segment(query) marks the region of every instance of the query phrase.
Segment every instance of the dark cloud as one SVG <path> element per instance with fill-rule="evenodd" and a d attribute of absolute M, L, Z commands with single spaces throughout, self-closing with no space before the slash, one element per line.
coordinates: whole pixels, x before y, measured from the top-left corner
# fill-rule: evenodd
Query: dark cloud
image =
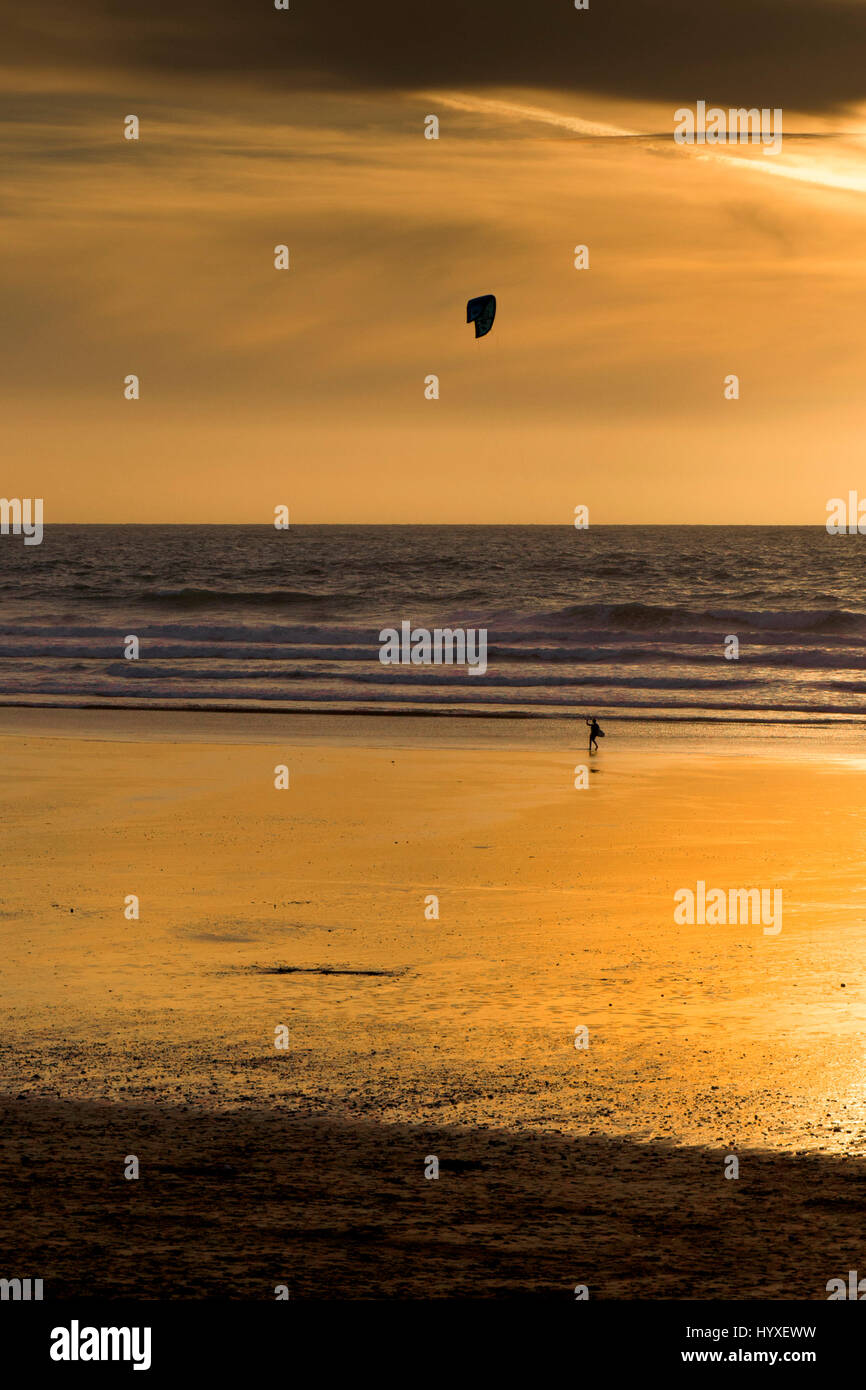
<path fill-rule="evenodd" d="M 411 89 L 457 86 L 475 91 L 505 85 L 591 92 L 653 100 L 709 100 L 723 104 L 825 110 L 866 97 L 866 5 L 859 0 L 703 0 L 591 0 L 589 11 L 576 11 L 571 0 L 292 0 L 290 11 L 276 11 L 270 0 L 135 0 L 78 0 L 73 7 L 55 0 L 30 8 L 5 0 L 4 63 L 47 68 L 103 68 L 112 72 L 245 78 L 271 87 Z"/>

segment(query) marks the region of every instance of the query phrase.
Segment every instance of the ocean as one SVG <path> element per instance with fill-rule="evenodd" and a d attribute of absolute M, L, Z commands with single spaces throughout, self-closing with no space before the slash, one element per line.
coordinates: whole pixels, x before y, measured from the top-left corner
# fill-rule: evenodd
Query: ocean
<path fill-rule="evenodd" d="M 861 537 L 828 535 L 824 527 L 630 526 L 298 526 L 76 525 L 47 525 L 41 546 L 25 546 L 21 536 L 0 537 L 0 704 L 455 714 L 544 718 L 583 713 L 633 719 L 859 722 L 866 718 L 866 600 Z M 384 666 L 379 659 L 379 632 L 408 620 L 413 627 L 487 629 L 487 670 L 483 675 L 458 666 Z M 124 659 L 125 639 L 139 638 L 139 660 Z M 725 656 L 730 637 L 738 638 L 738 659 Z"/>

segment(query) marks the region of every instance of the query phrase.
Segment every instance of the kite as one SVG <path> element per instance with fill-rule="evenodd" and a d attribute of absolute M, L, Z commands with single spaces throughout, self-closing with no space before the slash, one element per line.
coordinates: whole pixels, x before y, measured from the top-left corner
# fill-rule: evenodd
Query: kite
<path fill-rule="evenodd" d="M 476 339 L 487 334 L 493 326 L 496 310 L 496 300 L 494 295 L 486 294 L 469 300 L 467 304 L 467 323 L 474 322 Z"/>

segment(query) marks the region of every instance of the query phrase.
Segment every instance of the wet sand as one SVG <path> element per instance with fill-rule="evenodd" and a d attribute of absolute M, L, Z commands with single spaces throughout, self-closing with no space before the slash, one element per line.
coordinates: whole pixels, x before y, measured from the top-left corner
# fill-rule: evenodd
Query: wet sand
<path fill-rule="evenodd" d="M 1 1178 L 14 1257 L 63 1293 L 267 1297 L 283 1281 L 300 1297 L 568 1294 L 575 1281 L 589 1283 L 600 1297 L 825 1297 L 826 1280 L 857 1266 L 855 1239 L 866 1128 L 863 959 L 866 952 L 863 759 L 840 731 L 777 736 L 664 733 L 612 726 L 585 790 L 574 789 L 574 766 L 587 763 L 581 725 L 422 721 L 8 710 L 0 715 L 4 876 L 1 903 L 3 1043 L 0 1084 L 8 1111 Z M 759 926 L 676 926 L 672 894 L 699 879 L 724 887 L 782 887 L 783 932 L 767 937 Z M 438 1182 L 423 1179 L 423 1158 L 433 1152 L 444 1162 Z M 142 1178 L 123 1180 L 124 1156 L 142 1158 Z M 273 789 L 275 764 L 290 767 L 290 790 Z M 123 917 L 127 894 L 140 896 L 140 920 Z M 723 1178 L 728 1153 L 742 1160 L 739 1180 Z M 429 894 L 439 896 L 439 920 L 424 917 Z M 577 1026 L 589 1028 L 589 1048 L 574 1049 Z M 274 1048 L 277 1027 L 288 1028 L 288 1047 Z"/>

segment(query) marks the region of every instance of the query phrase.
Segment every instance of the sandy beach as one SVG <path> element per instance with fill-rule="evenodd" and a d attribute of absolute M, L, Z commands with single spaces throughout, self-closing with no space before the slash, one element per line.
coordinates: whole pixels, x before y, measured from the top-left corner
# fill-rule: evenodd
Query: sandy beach
<path fill-rule="evenodd" d="M 849 1375 L 863 1354 L 835 1301 L 866 1301 L 866 484 L 863 473 L 866 0 L 743 0 L 720 13 L 687 0 L 400 3 L 114 5 L 19 5 L 4 28 L 3 472 L 0 521 L 0 1309 L 13 1302 L 7 1361 L 76 1373 L 111 1360 L 208 1385 L 250 1376 L 429 1374 L 509 1383 L 557 1359 L 624 1379 L 696 1364 L 801 1364 Z"/>
<path fill-rule="evenodd" d="M 282 1281 L 299 1297 L 564 1296 L 584 1281 L 594 1297 L 826 1298 L 825 1281 L 854 1267 L 866 1124 L 862 1052 L 864 920 L 862 758 L 844 730 L 655 729 L 615 722 L 598 757 L 586 758 L 583 725 L 559 721 L 385 719 L 4 709 L 0 715 L 3 840 L 3 1197 L 10 1216 L 4 1264 L 38 1268 L 55 1294 L 269 1297 Z M 783 930 L 768 936 L 760 924 L 676 925 L 673 894 L 695 884 L 782 889 Z M 138 1181 L 122 1178 L 127 1154 L 142 1162 Z M 425 1157 L 438 1155 L 439 1180 L 424 1179 Z M 274 789 L 275 766 L 289 768 L 289 790 Z M 740 1156 L 740 1179 L 723 1176 L 729 1154 Z M 139 920 L 123 915 L 128 895 L 139 897 Z M 573 785 L 579 765 L 592 767 L 586 789 Z"/>

